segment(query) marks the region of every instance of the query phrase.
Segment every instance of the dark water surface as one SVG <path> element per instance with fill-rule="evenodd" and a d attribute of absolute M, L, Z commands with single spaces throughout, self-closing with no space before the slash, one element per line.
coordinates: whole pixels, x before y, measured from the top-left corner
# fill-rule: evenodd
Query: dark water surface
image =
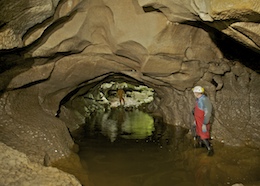
<path fill-rule="evenodd" d="M 230 147 L 218 142 L 212 141 L 215 152 L 214 156 L 208 157 L 204 148 L 193 148 L 192 141 L 187 134 L 187 129 L 166 125 L 152 118 L 147 114 L 140 111 L 125 112 L 124 110 L 115 110 L 105 115 L 98 115 L 90 120 L 78 140 L 78 143 L 80 148 L 79 155 L 84 171 L 77 170 L 74 168 L 65 171 L 72 173 L 81 181 L 83 185 L 90 185 L 89 182 L 94 186 L 190 186 L 213 186 L 232 185 L 236 183 L 242 183 L 245 185 L 260 185 L 260 151 L 257 149 Z"/>

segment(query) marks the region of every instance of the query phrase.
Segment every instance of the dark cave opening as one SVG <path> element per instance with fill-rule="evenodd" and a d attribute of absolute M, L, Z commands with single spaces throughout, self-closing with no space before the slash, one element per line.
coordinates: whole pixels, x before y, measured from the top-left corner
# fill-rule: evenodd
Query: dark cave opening
<path fill-rule="evenodd" d="M 260 53 L 257 52 L 253 50 L 239 42 L 228 36 L 220 32 L 215 32 L 213 37 L 212 38 L 218 47 L 222 52 L 225 58 L 226 58 L 231 61 L 238 61 L 247 67 L 253 70 L 258 73 L 260 73 Z"/>
<path fill-rule="evenodd" d="M 216 45 L 222 53 L 225 58 L 231 61 L 237 61 L 249 68 L 258 73 L 260 73 L 260 52 L 253 48 L 249 48 L 249 47 L 242 43 L 223 33 L 215 28 L 214 28 L 209 25 L 202 22 L 194 22 L 188 21 L 184 23 L 182 23 L 192 26 L 204 29 L 208 33 L 212 40 Z"/>
<path fill-rule="evenodd" d="M 218 85 L 218 83 L 213 79 L 212 78 L 211 82 L 216 88 Z"/>
<path fill-rule="evenodd" d="M 59 107 L 55 115 L 57 117 L 62 117 L 62 107 L 69 109 L 75 110 L 80 113 L 83 113 L 84 117 L 90 115 L 94 112 L 99 111 L 110 109 L 116 107 L 122 106 L 118 94 L 118 90 L 123 89 L 124 93 L 124 100 L 125 102 L 123 106 L 126 110 L 137 109 L 142 109 L 146 110 L 147 105 L 153 101 L 154 91 L 149 85 L 145 85 L 144 83 L 137 80 L 124 74 L 116 73 L 105 76 L 96 78 L 90 82 L 88 81 L 76 87 L 63 98 L 60 102 Z"/>
<path fill-rule="evenodd" d="M 149 12 L 161 12 L 161 10 L 157 9 L 152 6 L 144 6 L 143 8 L 144 12 L 148 13 Z"/>

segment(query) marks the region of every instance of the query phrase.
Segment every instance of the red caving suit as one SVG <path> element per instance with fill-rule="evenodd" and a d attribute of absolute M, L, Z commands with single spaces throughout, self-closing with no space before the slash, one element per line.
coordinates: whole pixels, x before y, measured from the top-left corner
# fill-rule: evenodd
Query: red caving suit
<path fill-rule="evenodd" d="M 196 125 L 196 132 L 199 137 L 203 140 L 204 139 L 209 139 L 210 137 L 210 119 L 212 110 L 212 106 L 210 101 L 208 97 L 203 94 L 200 98 L 196 99 L 196 105 L 194 110 L 194 114 Z M 207 132 L 203 132 L 202 129 L 202 125 L 205 124 L 206 124 L 207 128 Z"/>

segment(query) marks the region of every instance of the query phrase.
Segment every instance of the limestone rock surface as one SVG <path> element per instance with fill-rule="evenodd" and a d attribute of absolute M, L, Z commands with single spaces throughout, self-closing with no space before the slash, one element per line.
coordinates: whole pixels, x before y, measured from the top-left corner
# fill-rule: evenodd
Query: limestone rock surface
<path fill-rule="evenodd" d="M 74 176 L 52 167 L 46 167 L 42 165 L 36 163 L 32 163 L 29 159 L 25 154 L 11 148 L 0 142 L 0 148 L 1 152 L 0 157 L 1 164 L 0 165 L 0 185 L 12 185 L 16 186 L 25 185 L 37 185 L 54 186 L 58 186 L 58 185 L 62 186 L 67 185 L 80 186 L 81 184 Z"/>
<path fill-rule="evenodd" d="M 246 0 L 242 1 L 230 0 L 135 0 L 76 0 L 60 1 L 56 0 L 42 1 L 13 1 L 1 0 L 0 5 L 0 106 L 0 141 L 26 154 L 32 161 L 42 163 L 46 153 L 50 157 L 50 161 L 54 161 L 63 156 L 68 156 L 74 144 L 67 127 L 70 117 L 64 115 L 65 121 L 58 117 L 64 102 L 69 99 L 74 99 L 73 94 L 79 92 L 83 94 L 100 82 L 113 75 L 133 79 L 154 89 L 156 93 L 155 102 L 150 107 L 152 111 L 161 115 L 166 123 L 189 128 L 191 121 L 190 115 L 195 101 L 191 88 L 196 85 L 204 86 L 213 104 L 214 112 L 212 122 L 212 133 L 215 139 L 234 145 L 246 145 L 260 147 L 259 117 L 260 109 L 259 105 L 260 77 L 258 73 L 242 64 L 236 59 L 228 59 L 217 43 L 217 30 L 231 37 L 255 51 L 256 55 L 260 53 L 259 40 L 260 36 L 259 25 L 259 0 Z M 80 122 L 84 121 L 84 116 L 78 116 L 72 111 L 67 111 L 60 115 L 68 113 L 74 119 L 70 121 Z M 82 123 L 75 123 L 76 127 Z"/>
<path fill-rule="evenodd" d="M 244 44 L 253 48 L 259 51 L 259 41 L 260 31 L 259 27 L 260 15 L 260 2 L 256 0 L 234 1 L 236 0 L 179 0 L 175 1 L 163 0 L 138 0 L 139 4 L 144 7 L 151 6 L 159 10 L 166 16 L 169 21 L 175 22 L 179 22 L 200 20 L 213 27 L 217 29 Z"/>

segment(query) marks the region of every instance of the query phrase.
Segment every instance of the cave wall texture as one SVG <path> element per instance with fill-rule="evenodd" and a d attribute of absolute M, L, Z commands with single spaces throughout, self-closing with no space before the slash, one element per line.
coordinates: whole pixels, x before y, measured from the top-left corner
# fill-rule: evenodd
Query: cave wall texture
<path fill-rule="evenodd" d="M 190 116 L 194 101 L 194 97 L 190 89 L 195 85 L 203 85 L 213 104 L 214 111 L 212 136 L 217 140 L 233 145 L 247 145 L 255 147 L 260 147 L 260 129 L 259 125 L 260 115 L 260 78 L 259 73 L 243 65 L 239 60 L 228 60 L 213 39 L 218 39 L 214 33 L 221 33 L 254 51 L 257 56 L 260 52 L 260 0 L 239 1 L 235 0 L 107 0 L 53 0 L 43 1 L 39 0 L 27 1 L 1 0 L 0 5 L 0 87 L 1 91 L 0 104 L 0 140 L 7 145 L 27 154 L 31 160 L 42 163 L 45 157 L 49 157 L 53 161 L 70 154 L 74 143 L 70 136 L 66 125 L 67 119 L 63 121 L 55 116 L 62 99 L 72 91 L 82 86 L 99 81 L 111 74 L 118 73 L 125 75 L 142 82 L 156 91 L 155 103 L 149 107 L 152 111 L 160 114 L 166 123 L 180 126 L 189 127 L 191 121 Z"/>

